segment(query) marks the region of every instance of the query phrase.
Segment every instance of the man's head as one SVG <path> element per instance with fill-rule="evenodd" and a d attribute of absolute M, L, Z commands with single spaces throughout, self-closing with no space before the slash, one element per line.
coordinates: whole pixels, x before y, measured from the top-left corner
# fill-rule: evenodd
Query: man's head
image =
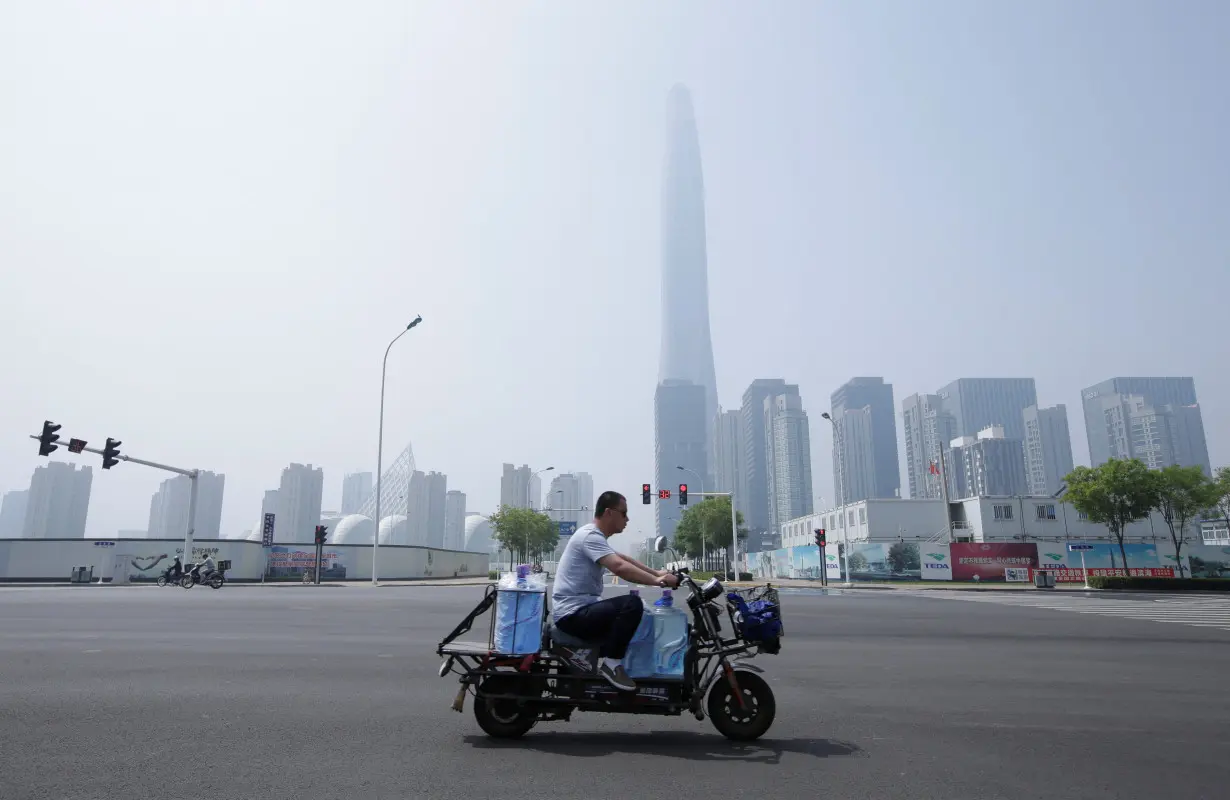
<path fill-rule="evenodd" d="M 628 517 L 627 501 L 623 495 L 614 491 L 605 491 L 599 497 L 595 508 L 594 525 L 608 538 L 623 531 L 627 525 Z"/>

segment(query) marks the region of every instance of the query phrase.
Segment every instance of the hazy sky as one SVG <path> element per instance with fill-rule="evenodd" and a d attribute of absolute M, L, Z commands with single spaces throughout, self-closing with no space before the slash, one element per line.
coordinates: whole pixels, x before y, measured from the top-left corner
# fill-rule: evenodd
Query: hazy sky
<path fill-rule="evenodd" d="M 1230 461 L 1229 257 L 1230 3 L 1212 2 L 614 2 L 73 2 L 0 0 L 0 492 L 25 487 L 40 459 L 30 435 L 49 417 L 92 444 L 116 436 L 130 455 L 226 473 L 224 531 L 254 527 L 262 494 L 291 460 L 325 467 L 325 508 L 338 507 L 344 472 L 375 469 L 381 355 L 388 341 L 417 313 L 425 319 L 390 355 L 386 412 L 386 460 L 412 441 L 420 468 L 443 471 L 477 511 L 497 503 L 501 462 L 591 471 L 597 487 L 634 492 L 653 475 L 653 396 L 659 346 L 659 201 L 667 91 L 677 81 L 690 86 L 698 118 L 707 192 L 710 299 L 720 400 L 731 408 L 756 376 L 797 381 L 812 419 L 816 495 L 833 501 L 829 426 L 819 419 L 832 390 L 853 375 L 885 375 L 900 399 L 960 377 L 1035 376 L 1042 404 L 1067 403 L 1078 463 L 1087 451 L 1078 397 L 1081 388 L 1116 375 L 1194 375 L 1215 465 Z M 88 534 L 146 527 L 150 496 L 167 474 L 125 463 L 107 472 L 96 468 Z M 652 513 L 633 499 L 630 533 L 652 534 Z"/>

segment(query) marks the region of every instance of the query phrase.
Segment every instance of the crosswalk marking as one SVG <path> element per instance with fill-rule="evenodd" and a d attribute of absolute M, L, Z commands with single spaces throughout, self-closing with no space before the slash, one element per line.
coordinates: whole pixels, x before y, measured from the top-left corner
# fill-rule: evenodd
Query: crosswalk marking
<path fill-rule="evenodd" d="M 930 590 L 910 593 L 916 596 L 923 596 L 941 599 L 1035 608 L 1073 613 L 1177 624 L 1230 631 L 1230 598 L 1222 598 L 1170 596 L 1137 600 L 1125 600 L 1075 595 L 1044 595 L 1027 591 L 1019 593 Z"/>

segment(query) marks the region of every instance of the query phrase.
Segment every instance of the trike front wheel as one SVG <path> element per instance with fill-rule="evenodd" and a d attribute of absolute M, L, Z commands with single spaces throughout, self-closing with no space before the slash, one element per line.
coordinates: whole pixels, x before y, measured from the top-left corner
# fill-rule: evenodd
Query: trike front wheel
<path fill-rule="evenodd" d="M 709 716 L 715 728 L 727 738 L 738 741 L 752 741 L 764 735 L 772 725 L 775 715 L 775 699 L 771 688 L 763 678 L 752 672 L 737 672 L 735 676 L 743 701 L 741 705 L 725 676 L 716 681 L 709 694 L 707 704 Z"/>

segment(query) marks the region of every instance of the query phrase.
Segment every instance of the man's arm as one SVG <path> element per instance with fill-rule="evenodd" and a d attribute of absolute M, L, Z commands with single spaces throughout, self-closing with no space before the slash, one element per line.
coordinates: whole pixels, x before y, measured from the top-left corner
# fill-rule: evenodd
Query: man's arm
<path fill-rule="evenodd" d="M 629 556 L 621 554 L 618 554 L 624 559 L 642 570 L 659 577 L 669 574 L 669 571 L 663 570 L 658 570 L 648 566 Z"/>
<path fill-rule="evenodd" d="M 611 552 L 597 561 L 601 565 L 618 577 L 629 582 L 642 585 L 673 588 L 679 584 L 672 574 L 661 575 L 642 567 L 636 562 L 616 552 Z"/>

